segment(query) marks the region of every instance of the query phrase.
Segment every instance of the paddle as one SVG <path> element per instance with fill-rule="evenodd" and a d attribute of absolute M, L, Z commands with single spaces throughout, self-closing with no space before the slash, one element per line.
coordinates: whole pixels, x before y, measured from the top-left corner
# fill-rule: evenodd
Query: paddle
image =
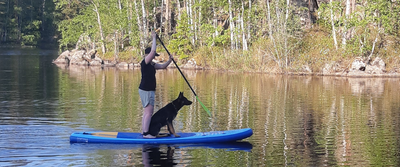
<path fill-rule="evenodd" d="M 177 64 L 173 58 L 172 60 L 173 62 L 186 82 L 200 104 L 203 108 L 208 114 L 211 118 L 211 114 L 207 107 L 202 103 L 193 89 L 184 75 Z M 167 52 L 169 56 L 171 56 L 170 52 L 168 50 L 165 46 L 164 44 L 157 34 L 156 35 L 157 39 L 158 39 L 164 48 Z"/>

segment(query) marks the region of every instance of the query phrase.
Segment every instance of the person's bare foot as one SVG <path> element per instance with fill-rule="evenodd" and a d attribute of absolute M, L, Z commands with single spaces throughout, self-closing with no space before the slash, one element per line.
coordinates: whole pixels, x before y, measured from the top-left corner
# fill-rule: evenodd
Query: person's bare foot
<path fill-rule="evenodd" d="M 147 139 L 156 138 L 156 136 L 153 136 L 149 134 L 145 135 L 143 135 L 143 138 L 149 138 Z"/>

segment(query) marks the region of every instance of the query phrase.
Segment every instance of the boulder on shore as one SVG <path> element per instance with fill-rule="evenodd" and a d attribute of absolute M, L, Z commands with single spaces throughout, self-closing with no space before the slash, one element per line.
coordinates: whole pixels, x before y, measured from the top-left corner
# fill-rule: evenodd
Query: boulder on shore
<path fill-rule="evenodd" d="M 75 49 L 71 51 L 68 50 L 63 52 L 57 59 L 52 62 L 55 64 L 60 64 L 77 65 L 90 66 L 88 65 L 94 66 L 98 66 L 104 64 L 103 60 L 97 56 L 97 51 L 95 50 L 94 49 L 87 52 L 86 50 L 79 50 Z"/>
<path fill-rule="evenodd" d="M 379 57 L 377 57 L 371 62 L 369 57 L 364 60 L 363 61 L 362 57 L 358 57 L 353 61 L 352 66 L 348 74 L 348 76 L 370 76 L 371 74 L 374 75 L 376 74 L 377 75 L 385 74 L 386 72 L 386 65 L 384 61 Z"/>
<path fill-rule="evenodd" d="M 350 71 L 353 72 L 361 71 L 365 71 L 366 65 L 364 62 L 363 58 L 361 57 L 356 57 L 354 61 L 352 63 Z"/>
<path fill-rule="evenodd" d="M 66 50 L 68 51 L 63 52 L 57 59 L 53 61 L 53 63 L 58 64 L 68 64 L 70 63 L 69 59 L 70 51 Z"/>
<path fill-rule="evenodd" d="M 370 74 L 382 74 L 386 72 L 386 65 L 384 61 L 379 57 L 376 57 L 372 63 L 370 63 L 370 64 L 366 66 L 365 72 L 369 73 Z"/>

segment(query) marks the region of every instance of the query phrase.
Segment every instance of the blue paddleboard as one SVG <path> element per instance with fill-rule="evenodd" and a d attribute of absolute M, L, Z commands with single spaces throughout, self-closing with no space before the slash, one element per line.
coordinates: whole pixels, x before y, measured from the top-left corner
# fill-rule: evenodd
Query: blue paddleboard
<path fill-rule="evenodd" d="M 181 133 L 176 133 L 182 137 L 174 137 L 173 135 L 165 137 L 161 137 L 152 139 L 147 139 L 142 137 L 141 133 L 129 132 L 76 132 L 71 134 L 70 139 L 70 143 L 114 143 L 137 144 L 176 144 L 199 143 L 208 143 L 229 142 L 244 139 L 251 136 L 253 133 L 252 129 L 248 128 L 244 128 L 246 129 L 241 129 L 222 131 L 201 132 Z"/>

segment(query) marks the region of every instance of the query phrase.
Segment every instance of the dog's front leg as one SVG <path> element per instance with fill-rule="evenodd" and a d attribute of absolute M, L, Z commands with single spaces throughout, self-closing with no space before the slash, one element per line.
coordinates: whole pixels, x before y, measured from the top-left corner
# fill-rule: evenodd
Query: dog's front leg
<path fill-rule="evenodd" d="M 167 121 L 167 123 L 168 131 L 171 133 L 169 134 L 173 134 L 175 137 L 180 137 L 180 135 L 176 134 L 173 126 L 172 122 Z"/>

